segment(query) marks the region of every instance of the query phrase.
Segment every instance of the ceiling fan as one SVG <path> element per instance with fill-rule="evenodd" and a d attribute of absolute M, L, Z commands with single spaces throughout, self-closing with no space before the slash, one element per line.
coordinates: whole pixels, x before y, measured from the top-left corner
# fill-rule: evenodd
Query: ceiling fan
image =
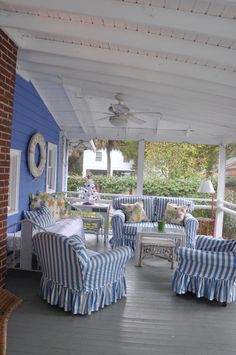
<path fill-rule="evenodd" d="M 146 121 L 142 119 L 135 116 L 135 114 L 156 114 L 160 116 L 162 114 L 159 112 L 131 112 L 128 106 L 124 104 L 123 100 L 123 96 L 120 92 L 115 95 L 115 99 L 119 102 L 113 104 L 112 102 L 108 108 L 109 112 L 105 114 L 109 116 L 107 117 L 103 117 L 97 120 L 100 121 L 106 120 L 108 119 L 111 125 L 118 127 L 122 127 L 126 126 L 128 122 L 134 122 L 132 123 L 142 124 L 146 123 Z"/>

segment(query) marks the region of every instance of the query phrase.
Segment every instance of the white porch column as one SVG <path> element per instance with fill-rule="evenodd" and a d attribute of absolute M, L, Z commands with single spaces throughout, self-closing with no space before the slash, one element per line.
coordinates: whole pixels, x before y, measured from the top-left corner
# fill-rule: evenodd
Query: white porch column
<path fill-rule="evenodd" d="M 140 140 L 139 142 L 138 151 L 138 158 L 137 175 L 137 195 L 142 195 L 143 193 L 143 181 L 144 163 L 144 152 L 145 144 L 144 140 Z"/>
<path fill-rule="evenodd" d="M 66 191 L 67 189 L 67 184 L 68 164 L 68 142 L 63 131 L 61 131 L 60 134 L 58 152 L 58 166 L 57 185 L 57 191 Z"/>
<path fill-rule="evenodd" d="M 224 196 L 225 190 L 225 180 L 226 160 L 226 147 L 222 145 L 220 146 L 219 159 L 218 177 L 217 196 L 217 207 L 215 225 L 215 236 L 220 237 L 222 237 L 223 229 L 223 223 L 224 213 L 221 208 L 223 205 Z"/>

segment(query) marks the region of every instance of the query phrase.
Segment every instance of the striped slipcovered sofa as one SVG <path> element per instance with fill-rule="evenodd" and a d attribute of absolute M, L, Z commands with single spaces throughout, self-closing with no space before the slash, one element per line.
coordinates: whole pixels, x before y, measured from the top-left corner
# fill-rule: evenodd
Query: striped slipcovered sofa
<path fill-rule="evenodd" d="M 131 257 L 133 251 L 128 247 L 123 247 L 101 253 L 86 249 L 83 238 L 75 235 L 69 237 L 49 232 L 39 232 L 33 238 L 33 245 L 42 273 L 40 288 L 40 294 L 42 298 L 52 305 L 57 305 L 66 311 L 70 311 L 74 314 L 88 314 L 113 303 L 122 298 L 126 293 L 125 267 L 127 262 Z"/>
<path fill-rule="evenodd" d="M 185 231 L 186 237 L 185 245 L 188 247 L 194 247 L 197 232 L 199 223 L 191 214 L 194 209 L 194 205 L 192 201 L 187 199 L 174 197 L 139 196 L 122 196 L 113 199 L 113 206 L 114 212 L 111 219 L 112 225 L 112 237 L 110 241 L 112 248 L 120 246 L 129 245 L 134 251 L 136 241 L 137 227 L 142 225 L 143 226 L 151 227 L 158 223 L 156 222 L 162 219 L 166 208 L 167 203 L 173 203 L 179 206 L 188 206 L 187 212 L 184 219 L 184 225 L 168 224 L 165 226 L 168 228 L 173 228 Z M 143 203 L 144 209 L 149 220 L 149 222 L 133 223 L 125 223 L 125 215 L 122 209 L 122 204 L 129 203 L 133 204 L 138 201 L 142 201 Z"/>
<path fill-rule="evenodd" d="M 188 292 L 194 293 L 198 298 L 202 297 L 227 304 L 236 300 L 236 240 L 226 240 L 219 238 L 214 238 L 201 235 L 197 237 L 195 249 L 191 249 L 183 247 L 179 247 L 179 260 L 178 267 L 173 275 L 172 285 L 173 291 L 177 294 L 184 294 Z"/>

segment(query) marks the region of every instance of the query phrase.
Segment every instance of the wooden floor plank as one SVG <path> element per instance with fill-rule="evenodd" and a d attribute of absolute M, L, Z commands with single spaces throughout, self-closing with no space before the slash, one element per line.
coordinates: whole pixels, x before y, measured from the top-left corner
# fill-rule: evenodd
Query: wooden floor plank
<path fill-rule="evenodd" d="M 128 265 L 126 272 L 128 291 L 127 297 L 110 306 L 98 311 L 89 316 L 77 316 L 65 312 L 57 307 L 50 306 L 39 298 L 38 293 L 40 274 L 22 271 L 8 270 L 8 289 L 23 299 L 23 304 L 13 313 L 8 325 L 8 355 L 55 355 L 93 355 L 98 354 L 121 355 L 157 355 L 232 355 L 236 353 L 236 303 L 230 304 L 225 308 L 216 302 L 212 302 L 202 299 L 196 299 L 193 295 L 177 296 L 171 291 L 171 279 L 172 273 L 169 263 L 165 260 L 157 258 L 145 259 L 143 268 L 135 267 L 133 259 Z M 101 240 L 97 248 L 103 251 L 104 245 Z M 92 249 L 96 246 L 93 240 L 88 243 Z"/>

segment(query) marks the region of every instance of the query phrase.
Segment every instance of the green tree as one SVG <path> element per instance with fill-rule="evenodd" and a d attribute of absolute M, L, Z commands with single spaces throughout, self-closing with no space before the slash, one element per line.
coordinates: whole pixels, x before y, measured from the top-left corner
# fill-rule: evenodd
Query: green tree
<path fill-rule="evenodd" d="M 137 171 L 138 151 L 138 141 L 121 141 L 120 146 L 120 150 L 125 158 L 128 160 L 133 160 L 133 164 L 132 169 L 136 171 L 135 172 Z"/>
<path fill-rule="evenodd" d="M 68 164 L 68 173 L 69 175 L 78 174 L 82 174 L 83 166 L 83 151 L 79 150 L 77 147 L 73 147 L 75 148 L 72 148 L 69 155 Z"/>
<path fill-rule="evenodd" d="M 218 159 L 218 146 L 202 145 L 196 145 L 185 143 L 146 143 L 145 150 L 145 169 L 146 175 L 155 174 L 165 178 L 191 177 L 197 174 L 207 176 L 211 174 L 212 170 Z"/>
<path fill-rule="evenodd" d="M 95 142 L 96 149 L 106 149 L 107 155 L 107 176 L 111 176 L 111 151 L 119 149 L 121 141 L 111 140 L 102 140 L 96 139 Z"/>

